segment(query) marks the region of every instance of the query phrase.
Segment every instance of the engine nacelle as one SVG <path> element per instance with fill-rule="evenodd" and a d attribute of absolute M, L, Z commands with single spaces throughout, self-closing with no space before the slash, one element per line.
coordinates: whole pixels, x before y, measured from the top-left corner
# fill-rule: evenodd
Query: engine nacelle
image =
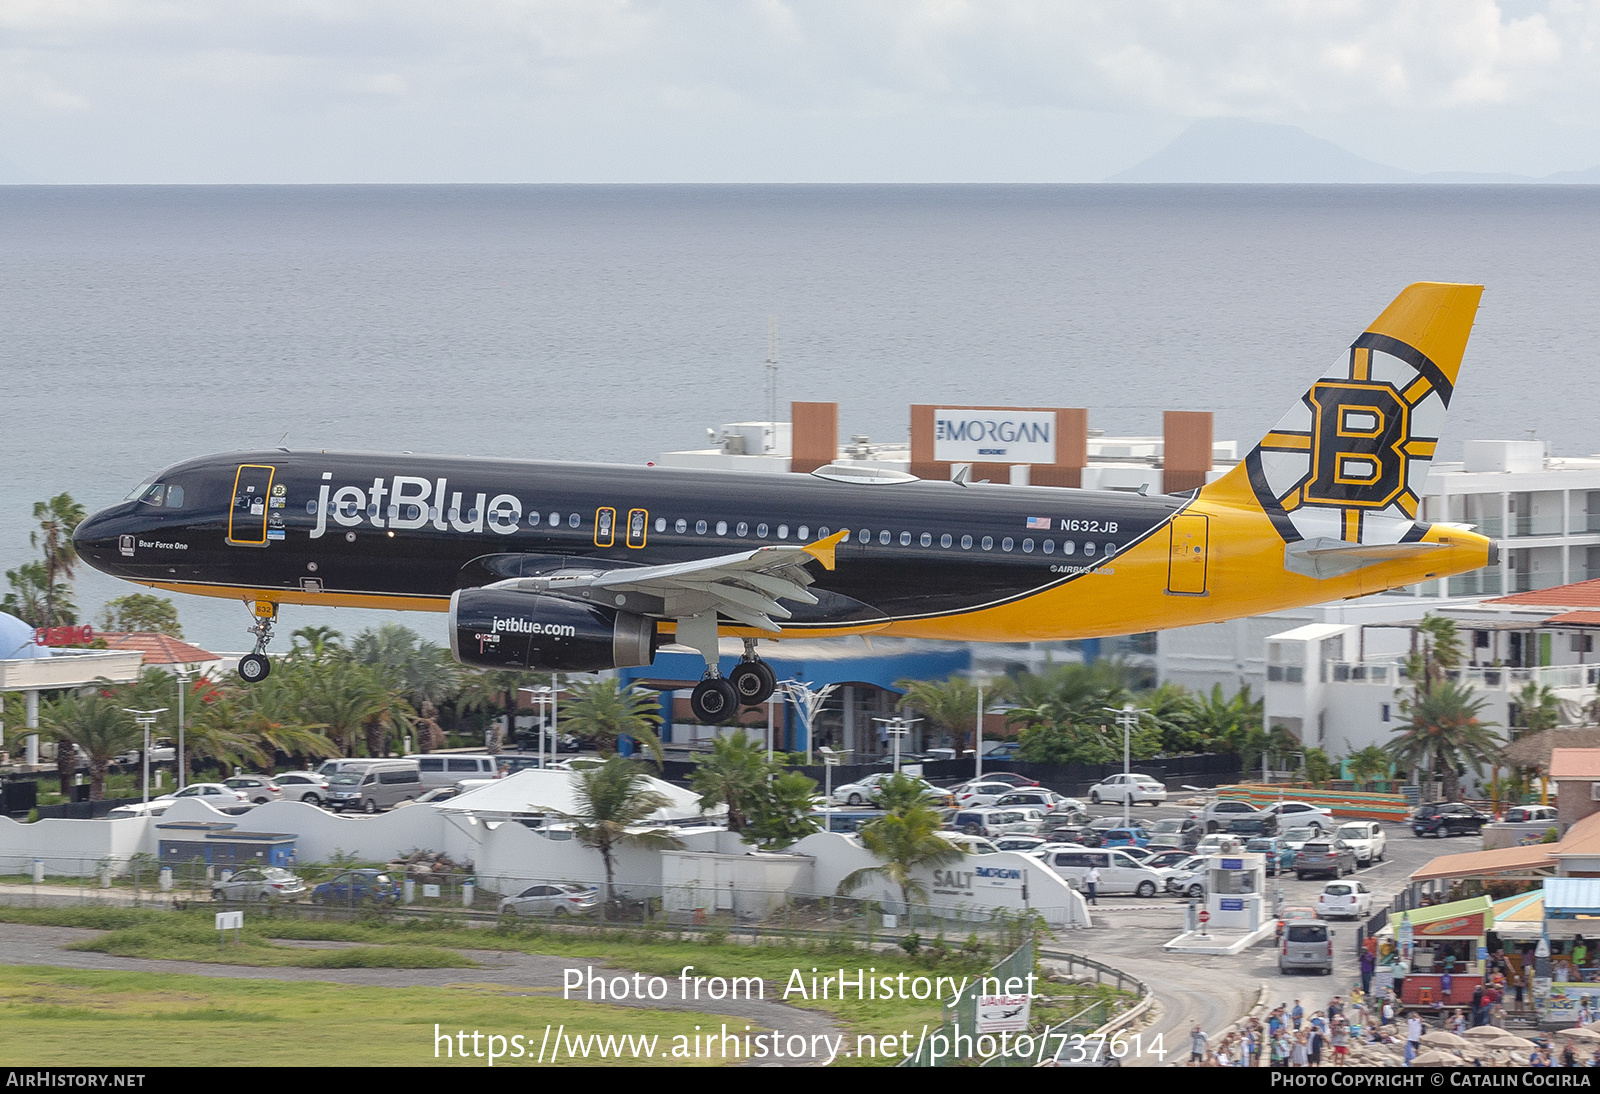
<path fill-rule="evenodd" d="M 587 672 L 651 664 L 660 643 L 655 620 L 557 596 L 488 589 L 463 589 L 453 593 L 449 614 L 451 653 L 458 662 L 479 668 Z"/>

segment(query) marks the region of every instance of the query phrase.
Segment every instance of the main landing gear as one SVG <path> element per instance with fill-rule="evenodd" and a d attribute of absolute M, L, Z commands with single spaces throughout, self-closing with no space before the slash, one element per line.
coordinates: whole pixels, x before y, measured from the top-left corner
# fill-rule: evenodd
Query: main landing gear
<path fill-rule="evenodd" d="M 745 639 L 745 656 L 725 678 L 718 673 L 714 656 L 707 658 L 707 676 L 696 685 L 691 694 L 690 705 L 695 717 L 703 722 L 716 723 L 731 717 L 742 706 L 758 706 L 766 701 L 776 689 L 776 674 L 755 652 L 755 639 Z M 685 630 L 680 622 L 680 634 Z"/>
<path fill-rule="evenodd" d="M 272 638 L 278 605 L 274 602 L 259 600 L 254 602 L 252 607 L 255 623 L 249 629 L 249 633 L 256 635 L 257 641 L 253 652 L 240 658 L 238 666 L 238 673 L 242 681 L 247 684 L 256 683 L 269 677 L 272 664 L 266 654 L 266 649 Z"/>

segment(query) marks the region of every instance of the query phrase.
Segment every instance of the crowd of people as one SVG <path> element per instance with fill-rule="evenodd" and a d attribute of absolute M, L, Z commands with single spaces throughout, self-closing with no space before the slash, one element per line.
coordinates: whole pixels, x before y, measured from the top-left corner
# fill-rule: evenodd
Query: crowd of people
<path fill-rule="evenodd" d="M 1423 1051 L 1422 1037 L 1432 1029 L 1461 1035 L 1474 1026 L 1493 1025 L 1504 1029 L 1505 1019 L 1500 990 L 1491 985 L 1476 991 L 1470 1008 L 1458 1008 L 1426 1020 L 1418 1011 L 1404 1012 L 1393 992 L 1369 999 L 1359 988 L 1347 1000 L 1335 994 L 1321 1009 L 1308 1011 L 1299 999 L 1277 1006 L 1262 1018 L 1253 1016 L 1215 1040 L 1196 1025 L 1191 1032 L 1190 1066 L 1316 1067 L 1353 1066 L 1352 1055 L 1364 1046 L 1382 1046 L 1387 1053 L 1399 1055 L 1407 1065 Z M 1571 1043 L 1559 1044 L 1536 1034 L 1527 1062 L 1531 1066 L 1600 1066 L 1600 1050 L 1581 1049 Z M 1469 1049 L 1463 1063 L 1490 1066 L 1496 1062 L 1481 1053 L 1475 1058 Z"/>

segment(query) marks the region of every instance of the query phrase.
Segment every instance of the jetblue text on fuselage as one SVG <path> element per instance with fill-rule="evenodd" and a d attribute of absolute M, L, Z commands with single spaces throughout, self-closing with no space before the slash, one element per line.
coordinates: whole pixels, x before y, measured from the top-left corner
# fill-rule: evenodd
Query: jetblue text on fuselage
<path fill-rule="evenodd" d="M 307 508 L 317 519 L 309 538 L 316 539 L 326 534 L 329 516 L 340 526 L 352 528 L 368 522 L 374 528 L 397 530 L 419 530 L 430 526 L 442 532 L 481 533 L 486 529 L 503 535 L 515 532 L 525 508 L 515 495 L 499 494 L 491 498 L 485 492 L 451 491 L 446 477 L 433 479 L 404 475 L 374 478 L 370 488 L 352 485 L 333 486 L 333 472 L 324 472 L 316 501 L 307 503 Z"/>

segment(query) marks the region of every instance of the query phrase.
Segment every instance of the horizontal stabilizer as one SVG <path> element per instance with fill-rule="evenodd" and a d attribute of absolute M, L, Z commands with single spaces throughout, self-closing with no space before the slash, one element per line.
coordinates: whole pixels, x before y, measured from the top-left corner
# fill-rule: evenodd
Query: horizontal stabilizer
<path fill-rule="evenodd" d="M 1332 578 L 1373 564 L 1405 558 L 1416 558 L 1427 553 L 1442 550 L 1445 545 L 1436 543 L 1410 542 L 1383 544 L 1354 544 L 1327 537 L 1319 537 L 1286 544 L 1284 567 L 1292 572 L 1319 579 Z"/>

